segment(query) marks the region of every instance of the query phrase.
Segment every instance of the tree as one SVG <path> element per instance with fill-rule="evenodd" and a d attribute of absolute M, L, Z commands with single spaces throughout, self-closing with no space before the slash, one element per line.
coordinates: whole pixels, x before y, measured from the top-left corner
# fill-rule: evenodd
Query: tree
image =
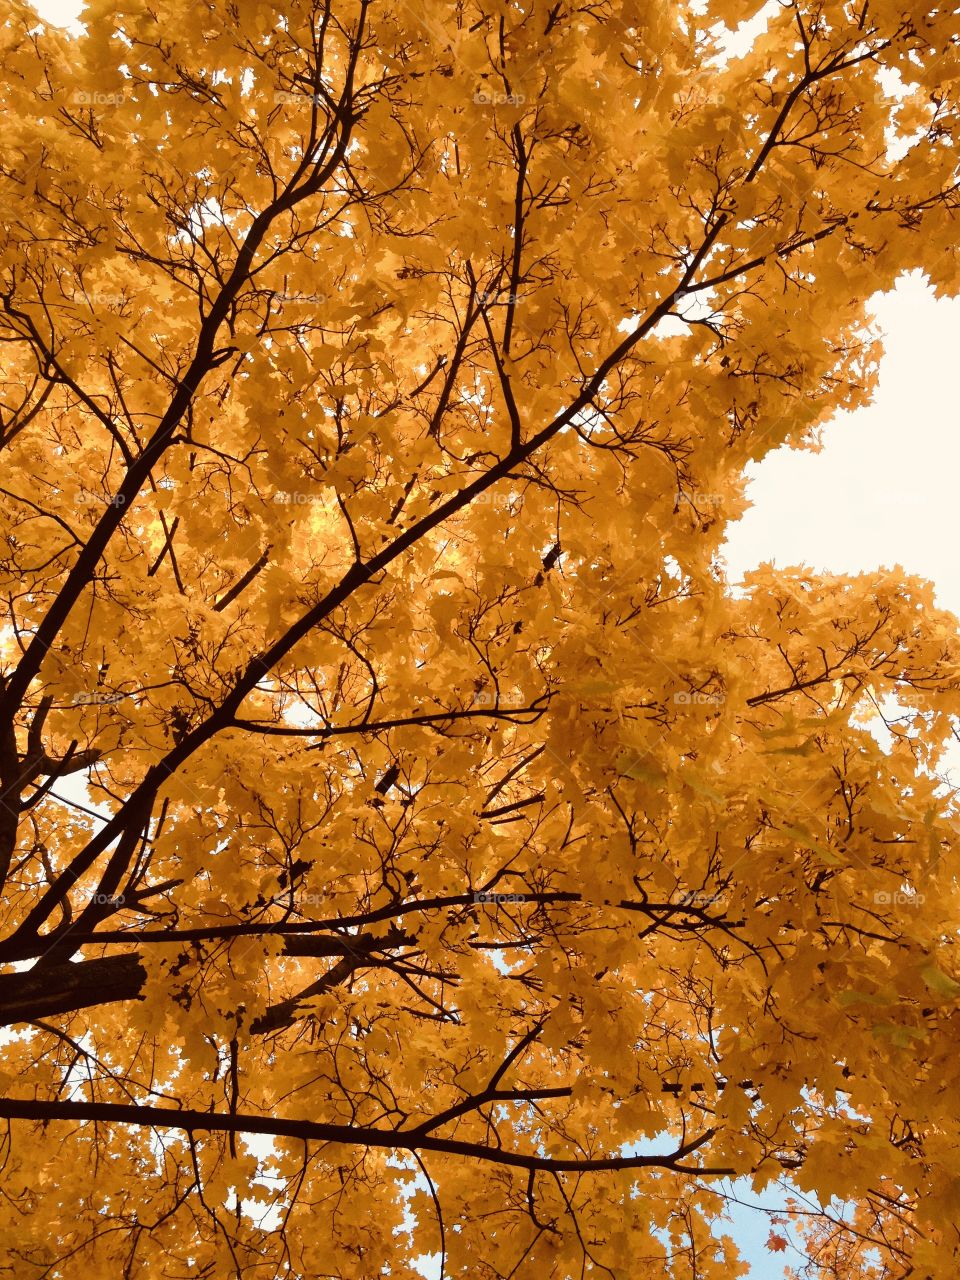
<path fill-rule="evenodd" d="M 856 578 L 761 569 L 732 591 L 717 557 L 727 523 L 744 511 L 744 465 L 785 442 L 815 447 L 818 425 L 871 397 L 879 351 L 865 299 L 916 268 L 944 295 L 956 293 L 958 14 L 863 0 L 782 3 L 741 57 L 724 43 L 760 3 L 608 4 L 336 0 L 152 5 L 93 0 L 74 39 L 13 0 L 3 21 L 2 486 L 3 623 L 0 740 L 1 942 L 4 1275 L 27 1277 L 415 1277 L 430 1252 L 446 1277 L 733 1277 L 744 1272 L 719 1223 L 734 1174 L 760 1190 L 787 1176 L 814 1276 L 939 1278 L 957 1270 L 956 1101 L 957 812 L 936 771 L 960 707 L 957 621 L 897 570 Z"/>

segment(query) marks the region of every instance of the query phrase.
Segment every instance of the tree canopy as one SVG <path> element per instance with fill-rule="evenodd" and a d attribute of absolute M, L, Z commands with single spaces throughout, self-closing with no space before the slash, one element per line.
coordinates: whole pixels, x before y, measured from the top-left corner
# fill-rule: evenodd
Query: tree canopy
<path fill-rule="evenodd" d="M 806 1261 L 773 1232 L 770 1265 L 837 1280 L 941 1280 L 959 1267 L 957 810 L 937 771 L 960 711 L 960 635 L 927 586 L 892 569 L 859 578 L 762 567 L 733 588 L 718 557 L 728 524 L 744 511 L 744 467 L 780 445 L 816 447 L 820 425 L 872 397 L 880 349 L 866 300 L 918 268 L 942 297 L 958 293 L 958 12 L 899 0 L 784 0 L 731 45 L 759 1 L 213 0 L 91 0 L 74 37 L 12 0 L 3 14 L 0 284 L 0 1010 L 1 1274 L 18 1280 L 418 1278 L 426 1255 L 443 1278 L 706 1280 L 746 1273 L 722 1218 L 733 1177 L 759 1192 L 786 1178 Z"/>

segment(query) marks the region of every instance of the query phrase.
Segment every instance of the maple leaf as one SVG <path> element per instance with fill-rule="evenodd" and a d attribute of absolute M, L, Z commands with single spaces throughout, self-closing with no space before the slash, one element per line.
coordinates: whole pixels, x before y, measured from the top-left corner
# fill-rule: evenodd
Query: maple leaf
<path fill-rule="evenodd" d="M 925 585 L 895 568 L 860 577 L 760 567 L 733 591 L 718 553 L 744 506 L 748 466 L 782 444 L 814 447 L 819 426 L 870 399 L 879 353 L 867 301 L 908 270 L 923 270 L 939 295 L 957 294 L 956 12 L 784 3 L 740 57 L 727 56 L 729 33 L 760 13 L 759 3 L 445 5 L 361 0 L 190 6 L 92 0 L 74 37 L 19 2 L 8 7 L 0 53 L 5 132 L 0 243 L 0 1019 L 0 1116 L 8 1125 L 0 1224 L 17 1276 L 291 1274 L 415 1278 L 425 1253 L 440 1253 L 443 1275 L 733 1277 L 745 1266 L 717 1226 L 725 1177 L 787 1178 L 800 1198 L 784 1212 L 812 1275 L 862 1280 L 867 1255 L 889 1273 L 955 1274 L 955 1041 L 958 813 L 936 772 L 960 711 L 959 627 Z M 895 700 L 886 748 L 871 731 Z"/>

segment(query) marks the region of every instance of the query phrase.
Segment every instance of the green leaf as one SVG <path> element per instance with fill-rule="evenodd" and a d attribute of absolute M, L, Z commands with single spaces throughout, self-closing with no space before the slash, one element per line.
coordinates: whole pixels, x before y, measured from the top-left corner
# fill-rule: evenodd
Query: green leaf
<path fill-rule="evenodd" d="M 943 972 L 936 965 L 930 965 L 921 970 L 921 977 L 928 988 L 944 998 L 953 1000 L 960 997 L 960 984 Z"/>
<path fill-rule="evenodd" d="M 891 1003 L 890 998 L 875 994 L 862 992 L 851 989 L 840 992 L 836 1000 L 841 1006 L 846 1007 L 857 1002 L 872 1005 L 886 1006 Z"/>
<path fill-rule="evenodd" d="M 784 833 L 799 841 L 812 851 L 816 852 L 827 865 L 838 866 L 846 865 L 836 854 L 832 849 L 818 841 L 808 832 L 798 827 L 784 825 L 782 829 Z"/>
<path fill-rule="evenodd" d="M 662 785 L 665 780 L 665 774 L 646 766 L 639 760 L 625 754 L 618 763 L 618 768 L 622 776 L 641 781 Z"/>
<path fill-rule="evenodd" d="M 570 687 L 573 691 L 579 694 L 608 694 L 614 692 L 618 687 L 616 682 L 604 679 L 591 679 L 582 681 L 571 682 Z"/>
<path fill-rule="evenodd" d="M 696 774 L 686 771 L 683 776 L 683 781 L 699 794 L 703 795 L 716 802 L 721 803 L 725 801 L 725 797 L 707 784 L 699 777 Z"/>
<path fill-rule="evenodd" d="M 887 1023 L 879 1023 L 872 1027 L 872 1035 L 878 1039 L 887 1039 L 894 1045 L 898 1047 L 906 1047 L 915 1041 L 922 1041 L 928 1038 L 926 1030 L 913 1028 Z"/>

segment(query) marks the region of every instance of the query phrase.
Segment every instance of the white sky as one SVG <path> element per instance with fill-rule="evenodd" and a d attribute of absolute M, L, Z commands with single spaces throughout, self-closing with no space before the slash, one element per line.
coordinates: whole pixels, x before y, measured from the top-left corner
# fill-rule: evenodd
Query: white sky
<path fill-rule="evenodd" d="M 729 531 L 725 552 L 731 580 L 766 559 L 781 567 L 802 564 L 819 571 L 856 572 L 897 565 L 934 583 L 938 604 L 960 615 L 960 562 L 951 535 L 957 533 L 960 468 L 960 429 L 955 366 L 960 357 L 960 299 L 937 299 L 918 273 L 902 277 L 895 290 L 871 301 L 885 339 L 878 386 L 872 405 L 837 416 L 823 431 L 823 450 L 817 454 L 781 448 L 749 468 L 751 510 Z"/>

